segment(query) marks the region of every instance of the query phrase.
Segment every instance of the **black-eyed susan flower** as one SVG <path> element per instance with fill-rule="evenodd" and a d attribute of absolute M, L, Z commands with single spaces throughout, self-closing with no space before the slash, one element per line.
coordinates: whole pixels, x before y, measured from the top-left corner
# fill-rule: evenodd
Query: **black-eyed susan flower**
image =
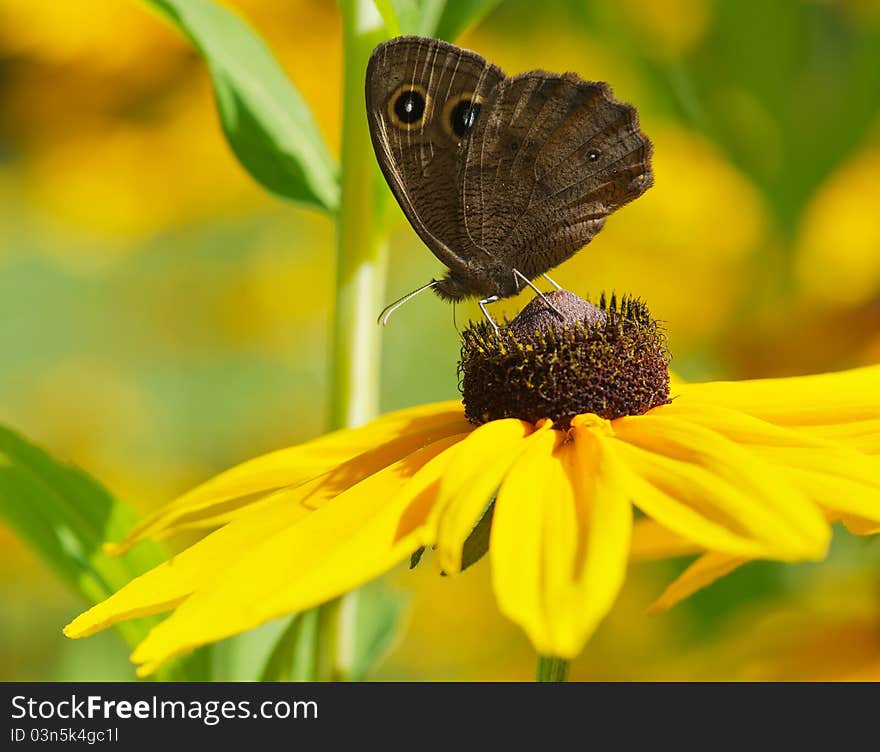
<path fill-rule="evenodd" d="M 829 519 L 845 519 L 853 525 L 880 526 L 880 391 L 880 366 L 818 376 L 762 381 L 668 385 L 666 338 L 641 302 L 627 299 L 588 304 L 567 292 L 550 296 L 562 320 L 538 298 L 500 332 L 479 324 L 465 331 L 461 366 L 463 401 L 433 404 L 391 413 L 361 428 L 342 431 L 246 462 L 194 489 L 141 524 L 121 546 L 187 529 L 218 528 L 164 564 L 138 578 L 67 625 L 66 634 L 80 638 L 124 619 L 173 610 L 137 648 L 132 656 L 143 676 L 174 655 L 257 626 L 272 618 L 319 605 L 375 577 L 427 546 L 444 572 L 457 573 L 487 550 L 499 609 L 525 630 L 539 654 L 565 660 L 575 656 L 613 603 L 623 583 L 631 550 L 703 551 L 732 565 L 749 559 L 816 560 L 824 557 L 831 533 Z M 633 506 L 647 517 L 633 527 Z"/>

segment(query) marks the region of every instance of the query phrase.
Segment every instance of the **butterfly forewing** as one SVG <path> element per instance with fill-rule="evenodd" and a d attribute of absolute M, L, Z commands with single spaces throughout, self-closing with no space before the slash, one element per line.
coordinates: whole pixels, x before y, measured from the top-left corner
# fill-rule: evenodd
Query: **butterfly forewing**
<path fill-rule="evenodd" d="M 422 239 L 442 262 L 453 269 L 464 269 L 467 258 L 474 253 L 465 228 L 461 186 L 468 144 L 460 125 L 468 121 L 467 102 L 483 100 L 503 77 L 503 73 L 480 56 L 447 43 L 415 37 L 402 37 L 381 45 L 372 56 L 367 72 L 366 97 L 371 136 L 384 175 L 405 214 Z M 409 91 L 424 100 L 424 115 L 411 123 L 402 122 L 394 104 Z"/>

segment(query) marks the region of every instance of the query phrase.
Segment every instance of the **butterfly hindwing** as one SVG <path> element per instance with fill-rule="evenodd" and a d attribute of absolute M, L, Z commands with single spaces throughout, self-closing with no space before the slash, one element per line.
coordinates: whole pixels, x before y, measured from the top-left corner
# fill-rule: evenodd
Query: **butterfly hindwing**
<path fill-rule="evenodd" d="M 602 227 L 607 215 L 640 195 L 652 184 L 653 176 L 650 165 L 651 143 L 640 131 L 635 107 L 615 101 L 606 83 L 584 81 L 573 74 L 558 75 L 535 71 L 504 79 L 487 105 L 486 117 L 475 127 L 465 170 L 465 205 L 469 207 L 466 220 L 480 239 L 481 246 L 492 255 L 502 257 L 506 267 L 515 268 L 531 279 L 559 264 L 588 243 Z"/>

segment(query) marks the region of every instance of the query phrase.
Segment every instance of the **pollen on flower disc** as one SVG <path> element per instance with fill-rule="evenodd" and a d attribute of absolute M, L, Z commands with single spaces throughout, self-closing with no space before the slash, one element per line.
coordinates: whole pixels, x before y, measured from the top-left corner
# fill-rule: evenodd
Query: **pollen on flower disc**
<path fill-rule="evenodd" d="M 567 427 L 575 414 L 594 413 L 607 419 L 640 414 L 669 400 L 668 353 L 665 334 L 641 301 L 631 298 L 601 297 L 597 306 L 567 291 L 555 291 L 533 299 L 514 320 L 496 332 L 486 321 L 471 325 L 464 331 L 460 366 L 461 387 L 467 419 L 476 424 L 511 416 L 532 422 L 550 417 L 558 427 Z"/>

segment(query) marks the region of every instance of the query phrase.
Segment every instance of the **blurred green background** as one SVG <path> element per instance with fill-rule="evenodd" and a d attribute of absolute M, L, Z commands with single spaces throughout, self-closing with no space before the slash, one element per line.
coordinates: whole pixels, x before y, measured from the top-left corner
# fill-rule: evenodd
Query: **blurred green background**
<path fill-rule="evenodd" d="M 325 216 L 280 202 L 255 185 L 233 158 L 219 128 L 206 67 L 186 41 L 134 0 L 0 0 L 0 420 L 86 470 L 144 513 L 237 461 L 318 435 L 326 427 L 327 334 L 333 283 L 333 226 Z M 614 216 L 590 247 L 557 270 L 556 280 L 584 296 L 609 289 L 641 295 L 668 329 L 675 371 L 687 379 L 777 376 L 847 368 L 880 361 L 880 7 L 876 0 L 571 0 L 505 0 L 459 40 L 512 73 L 539 67 L 611 82 L 617 97 L 636 104 L 655 147 L 656 187 Z M 880 678 L 880 545 L 837 535 L 829 564 L 789 567 L 754 563 L 667 614 L 646 616 L 644 610 L 684 563 L 635 563 L 622 600 L 572 670 L 573 679 Z M 386 583 L 408 600 L 405 628 L 374 679 L 510 679 L 531 677 L 534 657 L 525 637 L 496 613 L 485 561 L 460 578 L 439 578 L 431 565 L 392 573 Z M 0 680 L 87 680 L 132 678 L 124 644 L 113 634 L 67 643 L 59 630 L 82 606 L 13 535 L 0 526 Z M 330 148 L 338 155 L 342 61 L 341 26 L 336 4 L 324 0 L 228 0 L 266 40 L 312 108 Z M 406 305 L 383 332 L 382 411 L 457 396 L 457 338 L 450 307 L 425 295 Z M 441 268 L 395 208 L 387 296 L 389 301 L 435 277 Z M 493 309 L 514 314 L 526 297 Z M 459 324 L 477 313 L 465 305 L 457 313 Z"/>

